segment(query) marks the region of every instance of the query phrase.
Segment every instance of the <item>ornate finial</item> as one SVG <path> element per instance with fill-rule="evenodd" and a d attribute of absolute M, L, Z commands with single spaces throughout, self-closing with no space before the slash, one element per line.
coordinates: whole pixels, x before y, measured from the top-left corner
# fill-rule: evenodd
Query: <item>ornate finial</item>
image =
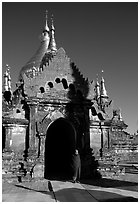
<path fill-rule="evenodd" d="M 46 8 L 46 20 L 48 16 L 48 10 Z"/>
<path fill-rule="evenodd" d="M 54 26 L 53 15 L 52 13 L 51 20 L 51 29 L 54 30 L 55 30 Z"/>
<path fill-rule="evenodd" d="M 6 66 L 6 70 L 4 76 L 9 78 L 10 76 L 10 67 L 7 63 Z"/>
<path fill-rule="evenodd" d="M 103 78 L 104 71 L 105 70 L 101 70 L 102 76 Z"/>
<path fill-rule="evenodd" d="M 6 70 L 4 74 L 4 77 L 7 78 L 8 78 L 9 72 L 9 66 L 10 65 L 6 64 Z"/>
<path fill-rule="evenodd" d="M 102 75 L 101 79 L 104 83 L 104 79 L 103 76 L 104 70 L 101 71 Z"/>
<path fill-rule="evenodd" d="M 49 32 L 48 21 L 47 23 L 48 19 L 48 11 L 46 9 L 46 20 L 45 27 L 45 31 Z"/>
<path fill-rule="evenodd" d="M 6 70 L 9 74 L 10 70 L 10 67 L 7 63 L 6 65 Z"/>
<path fill-rule="evenodd" d="M 48 48 L 49 53 L 50 52 L 56 52 L 57 50 L 55 39 L 54 34 L 55 34 L 55 30 L 53 22 L 53 16 L 52 14 L 51 21 L 51 33 L 50 40 Z"/>
<path fill-rule="evenodd" d="M 98 74 L 96 74 L 96 80 L 98 84 Z"/>

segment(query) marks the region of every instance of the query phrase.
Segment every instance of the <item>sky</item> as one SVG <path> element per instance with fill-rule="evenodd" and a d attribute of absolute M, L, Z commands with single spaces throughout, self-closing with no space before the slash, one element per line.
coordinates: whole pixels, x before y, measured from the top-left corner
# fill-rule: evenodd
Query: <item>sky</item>
<path fill-rule="evenodd" d="M 123 119 L 128 126 L 127 130 L 130 134 L 136 132 L 138 128 L 138 2 L 53 2 L 2 2 L 2 73 L 4 73 L 7 63 L 11 68 L 12 88 L 14 91 L 20 70 L 35 53 L 40 44 L 39 36 L 41 34 L 45 24 L 45 11 L 48 10 L 48 17 L 50 20 L 52 13 L 54 17 L 55 37 L 58 48 L 62 47 L 65 49 L 66 53 L 77 66 L 85 77 L 96 81 L 97 73 L 100 79 L 102 75 L 101 71 L 104 70 L 103 76 L 105 80 L 105 84 L 108 95 L 114 102 L 114 108 L 120 108 L 121 110 Z"/>

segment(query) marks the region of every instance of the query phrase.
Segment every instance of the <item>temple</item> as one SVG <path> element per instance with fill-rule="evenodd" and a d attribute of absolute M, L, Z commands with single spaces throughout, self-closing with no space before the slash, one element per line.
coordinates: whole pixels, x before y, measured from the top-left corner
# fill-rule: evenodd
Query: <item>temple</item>
<path fill-rule="evenodd" d="M 72 152 L 78 149 L 80 154 L 82 167 L 81 175 L 83 178 L 88 177 L 99 177 L 98 166 L 98 159 L 103 158 L 105 151 L 110 149 L 112 136 L 116 127 L 122 132 L 127 127 L 122 118 L 120 110 L 113 110 L 112 105 L 112 101 L 109 97 L 106 90 L 103 72 L 100 82 L 97 76 L 97 81 L 90 81 L 81 74 L 80 70 L 68 56 L 63 48 L 58 48 L 55 39 L 55 28 L 52 16 L 51 21 L 51 27 L 48 26 L 48 16 L 46 11 L 45 25 L 40 38 L 40 47 L 27 63 L 21 68 L 15 90 L 11 90 L 11 84 L 10 69 L 7 64 L 4 79 L 2 105 L 2 135 L 3 139 L 2 143 L 3 155 L 3 171 L 16 175 L 19 170 L 19 164 L 21 164 L 27 175 L 34 171 L 34 175 L 45 178 L 54 177 L 61 175 L 70 176 L 70 161 Z"/>

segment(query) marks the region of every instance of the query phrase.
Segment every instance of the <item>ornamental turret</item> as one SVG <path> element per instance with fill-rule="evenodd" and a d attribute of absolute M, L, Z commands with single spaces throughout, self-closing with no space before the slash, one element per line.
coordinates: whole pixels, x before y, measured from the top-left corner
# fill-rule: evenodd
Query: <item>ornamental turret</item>
<path fill-rule="evenodd" d="M 4 91 L 11 91 L 11 78 L 9 69 L 10 69 L 9 65 L 6 65 L 7 68 L 4 75 Z"/>
<path fill-rule="evenodd" d="M 108 98 L 107 92 L 105 86 L 105 84 L 103 76 L 102 76 L 101 80 L 101 84 L 100 93 L 102 98 Z M 103 74 L 103 69 L 102 72 Z"/>
<path fill-rule="evenodd" d="M 8 91 L 8 74 L 7 69 L 4 75 L 4 91 Z"/>

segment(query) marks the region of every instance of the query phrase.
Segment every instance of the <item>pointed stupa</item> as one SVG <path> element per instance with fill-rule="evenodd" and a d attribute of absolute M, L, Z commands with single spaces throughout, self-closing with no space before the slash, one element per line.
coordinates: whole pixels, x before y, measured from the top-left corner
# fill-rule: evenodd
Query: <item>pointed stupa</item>
<path fill-rule="evenodd" d="M 54 35 L 55 35 L 55 30 L 53 20 L 53 14 L 51 20 L 51 25 L 50 36 L 50 40 L 48 48 L 48 52 L 52 52 L 52 53 L 57 51 L 56 43 Z"/>
<path fill-rule="evenodd" d="M 32 69 L 33 66 L 37 68 L 35 69 L 38 69 L 40 65 L 41 61 L 43 57 L 47 51 L 50 39 L 49 33 L 50 31 L 48 25 L 48 19 L 47 12 L 46 10 L 45 25 L 45 26 L 42 33 L 40 37 L 41 42 L 40 46 L 36 52 L 31 59 L 27 62 L 25 66 L 23 66 L 20 72 L 19 76 L 19 80 L 20 80 L 24 77 L 22 77 L 24 73 L 28 72 L 31 68 Z"/>
<path fill-rule="evenodd" d="M 105 86 L 105 82 L 103 77 L 102 75 L 101 81 L 100 94 L 102 98 L 108 98 L 107 92 Z M 103 69 L 102 72 L 103 74 Z"/>

